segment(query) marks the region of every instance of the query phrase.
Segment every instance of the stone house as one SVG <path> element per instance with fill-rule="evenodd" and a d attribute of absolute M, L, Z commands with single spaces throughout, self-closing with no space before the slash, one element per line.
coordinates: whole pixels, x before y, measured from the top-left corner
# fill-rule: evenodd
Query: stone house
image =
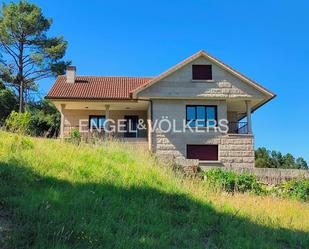
<path fill-rule="evenodd" d="M 68 67 L 66 75 L 58 77 L 46 97 L 52 101 L 61 113 L 61 137 L 68 136 L 72 128 L 79 129 L 85 139 L 95 135 L 103 137 L 107 135 L 119 138 L 124 141 L 146 143 L 151 151 L 157 155 L 183 159 L 198 159 L 201 165 L 220 165 L 228 167 L 254 167 L 254 137 L 252 133 L 252 127 L 251 116 L 253 112 L 275 97 L 275 94 L 204 51 L 200 51 L 155 77 L 132 77 L 80 76 L 76 75 L 76 68 L 72 66 Z"/>

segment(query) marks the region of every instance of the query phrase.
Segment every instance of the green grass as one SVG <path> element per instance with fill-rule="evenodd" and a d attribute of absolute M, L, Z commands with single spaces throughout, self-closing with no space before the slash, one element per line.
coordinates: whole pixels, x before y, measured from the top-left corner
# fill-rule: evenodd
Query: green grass
<path fill-rule="evenodd" d="M 14 228 L 7 240 L 8 248 L 52 248 L 63 249 L 72 248 L 76 249 L 97 248 L 152 248 L 156 249 L 171 248 L 268 248 L 309 248 L 309 208 L 308 204 L 290 200 L 282 200 L 269 197 L 259 197 L 237 194 L 232 196 L 222 193 L 214 193 L 207 189 L 203 182 L 178 177 L 168 168 L 157 164 L 149 154 L 115 142 L 96 147 L 82 145 L 78 147 L 60 141 L 28 138 L 0 131 L 0 208 L 8 213 Z"/>

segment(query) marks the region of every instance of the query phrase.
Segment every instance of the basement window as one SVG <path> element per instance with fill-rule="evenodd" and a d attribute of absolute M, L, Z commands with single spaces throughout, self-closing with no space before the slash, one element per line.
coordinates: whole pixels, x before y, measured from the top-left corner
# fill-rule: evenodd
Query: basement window
<path fill-rule="evenodd" d="M 212 66 L 210 65 L 192 65 L 192 80 L 212 80 Z"/>

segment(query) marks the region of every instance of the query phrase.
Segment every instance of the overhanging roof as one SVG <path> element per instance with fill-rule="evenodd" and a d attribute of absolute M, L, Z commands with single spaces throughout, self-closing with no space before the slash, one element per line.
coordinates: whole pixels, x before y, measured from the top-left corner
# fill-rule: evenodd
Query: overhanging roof
<path fill-rule="evenodd" d="M 118 76 L 120 77 L 110 76 L 77 76 L 75 82 L 76 83 L 66 83 L 66 76 L 58 76 L 53 86 L 45 98 L 50 99 L 114 99 L 131 99 L 131 95 L 130 92 L 151 79 L 152 78 L 146 77 L 126 77 Z"/>

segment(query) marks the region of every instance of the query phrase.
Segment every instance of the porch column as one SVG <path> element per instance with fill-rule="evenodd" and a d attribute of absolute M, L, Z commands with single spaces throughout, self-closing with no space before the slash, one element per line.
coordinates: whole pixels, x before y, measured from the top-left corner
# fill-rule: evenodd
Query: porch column
<path fill-rule="evenodd" d="M 61 116 L 60 132 L 60 138 L 63 139 L 64 137 L 64 114 L 65 104 L 61 104 L 60 112 Z"/>
<path fill-rule="evenodd" d="M 105 105 L 105 117 L 107 121 L 110 117 L 110 112 L 109 111 L 110 105 Z M 107 130 L 109 130 L 109 124 L 108 122 L 106 126 Z"/>
<path fill-rule="evenodd" d="M 147 116 L 147 121 L 148 135 L 147 133 L 148 137 L 148 148 L 151 153 L 152 151 L 152 104 L 150 101 L 148 105 Z"/>
<path fill-rule="evenodd" d="M 251 113 L 251 101 L 247 100 L 245 101 L 246 105 L 247 120 L 248 130 L 248 134 L 252 134 L 252 128 Z"/>

